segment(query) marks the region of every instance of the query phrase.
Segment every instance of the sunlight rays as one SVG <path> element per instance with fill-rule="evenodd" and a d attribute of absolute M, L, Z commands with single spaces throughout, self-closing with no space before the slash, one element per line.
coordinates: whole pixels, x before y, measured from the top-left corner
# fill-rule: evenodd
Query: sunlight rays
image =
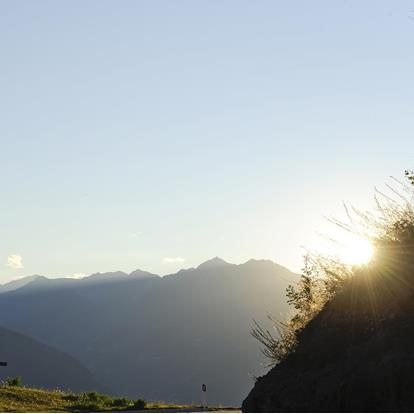
<path fill-rule="evenodd" d="M 343 264 L 351 266 L 368 264 L 372 260 L 375 248 L 369 239 L 360 235 L 344 231 L 340 231 L 331 231 L 329 235 L 324 235 L 320 238 L 315 246 L 315 250 L 319 254 L 327 255 L 339 259 Z"/>

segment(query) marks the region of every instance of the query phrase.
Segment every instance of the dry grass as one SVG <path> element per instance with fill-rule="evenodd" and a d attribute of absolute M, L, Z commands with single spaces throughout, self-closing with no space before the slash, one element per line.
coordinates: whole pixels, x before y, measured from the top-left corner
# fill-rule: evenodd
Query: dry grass
<path fill-rule="evenodd" d="M 0 412 L 96 412 L 135 411 L 133 404 L 135 402 L 127 399 L 114 398 L 96 393 L 92 393 L 95 397 L 84 394 L 76 394 L 55 390 L 31 389 L 33 388 L 20 387 L 0 386 Z M 195 406 L 187 405 L 172 404 L 158 401 L 159 402 L 148 402 L 145 409 L 150 410 L 158 409 L 162 410 L 175 409 L 189 409 L 196 408 Z"/>
<path fill-rule="evenodd" d="M 32 389 L 21 387 L 0 386 L 0 412 L 61 412 L 68 411 L 71 404 L 72 403 L 64 398 L 69 394 L 58 391 L 49 391 L 37 389 Z"/>

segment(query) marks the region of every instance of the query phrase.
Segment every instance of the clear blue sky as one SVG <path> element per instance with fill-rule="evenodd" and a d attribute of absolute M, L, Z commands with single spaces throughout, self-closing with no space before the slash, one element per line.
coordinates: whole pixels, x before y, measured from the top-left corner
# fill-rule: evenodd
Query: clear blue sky
<path fill-rule="evenodd" d="M 301 269 L 302 245 L 308 246 L 324 223 L 323 216 L 340 212 L 343 200 L 363 208 L 371 205 L 374 186 L 414 165 L 414 19 L 414 1 L 350 1 L 136 0 L 0 1 L 0 186 L 1 190 L 0 239 L 0 282 L 35 273 L 52 277 L 100 271 L 144 269 L 164 274 L 195 265 L 215 255 L 237 264 L 252 258 L 269 258 L 295 270 Z"/>

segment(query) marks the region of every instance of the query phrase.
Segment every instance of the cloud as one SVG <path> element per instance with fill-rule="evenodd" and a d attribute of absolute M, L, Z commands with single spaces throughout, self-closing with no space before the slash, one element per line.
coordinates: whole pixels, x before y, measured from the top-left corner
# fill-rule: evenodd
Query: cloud
<path fill-rule="evenodd" d="M 23 260 L 22 256 L 21 256 L 17 254 L 11 254 L 13 255 L 9 255 L 7 259 L 7 266 L 8 266 L 15 269 L 19 269 L 23 268 L 22 260 Z"/>
<path fill-rule="evenodd" d="M 166 257 L 162 259 L 164 263 L 181 263 L 185 262 L 185 259 L 181 257 Z"/>
<path fill-rule="evenodd" d="M 87 275 L 84 273 L 74 273 L 74 274 L 67 276 L 64 278 L 73 279 L 81 279 L 85 277 Z"/>
<path fill-rule="evenodd" d="M 133 233 L 129 236 L 132 238 L 137 238 L 141 236 L 142 234 L 143 233 L 139 231 L 134 233 Z"/>

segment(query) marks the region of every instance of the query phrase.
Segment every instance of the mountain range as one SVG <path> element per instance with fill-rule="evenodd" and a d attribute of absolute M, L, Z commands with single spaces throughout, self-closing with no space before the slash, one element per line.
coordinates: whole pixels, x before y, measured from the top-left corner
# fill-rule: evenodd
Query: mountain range
<path fill-rule="evenodd" d="M 190 403 L 200 401 L 201 384 L 207 384 L 209 402 L 213 404 L 239 405 L 254 383 L 254 377 L 263 373 L 263 360 L 258 343 L 249 334 L 254 319 L 265 324 L 267 312 L 284 317 L 289 310 L 285 296 L 286 286 L 297 281 L 298 275 L 269 260 L 252 260 L 240 265 L 230 264 L 216 257 L 195 268 L 187 269 L 163 277 L 139 270 L 128 274 L 122 272 L 102 273 L 79 279 L 50 279 L 40 276 L 25 278 L 0 287 L 0 325 L 41 342 L 74 358 L 90 372 L 97 384 L 101 384 L 114 394 L 137 398 L 141 396 L 148 399 Z M 39 382 L 42 375 L 39 371 Z"/>

